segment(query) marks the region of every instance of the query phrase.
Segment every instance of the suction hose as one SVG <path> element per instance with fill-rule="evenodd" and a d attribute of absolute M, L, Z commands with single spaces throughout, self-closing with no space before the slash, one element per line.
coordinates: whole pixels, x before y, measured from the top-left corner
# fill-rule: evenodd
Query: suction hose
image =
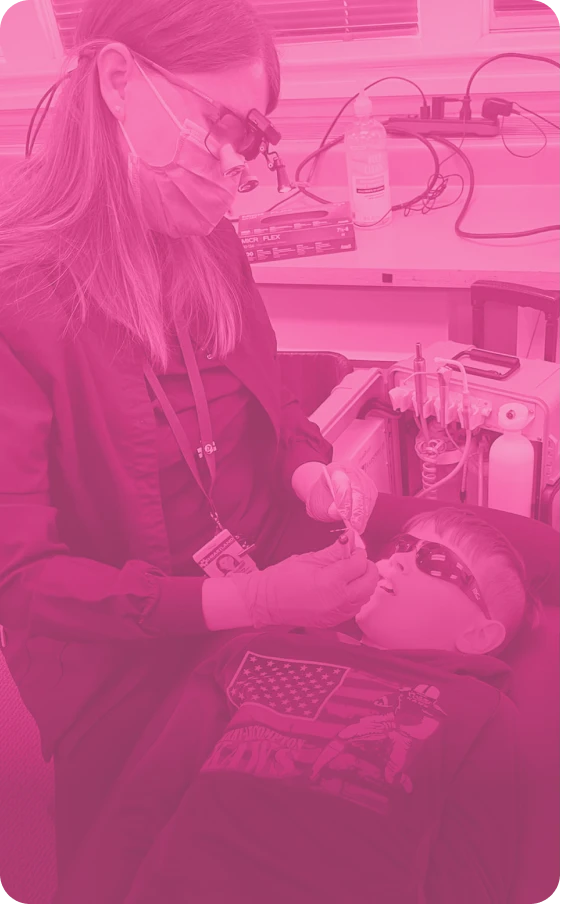
<path fill-rule="evenodd" d="M 437 489 L 451 481 L 462 469 L 467 461 L 470 452 L 472 439 L 472 432 L 466 429 L 466 439 L 461 459 L 449 474 L 439 481 L 431 484 L 426 487 L 423 482 L 423 488 L 416 496 L 416 498 L 436 498 L 435 495 Z"/>

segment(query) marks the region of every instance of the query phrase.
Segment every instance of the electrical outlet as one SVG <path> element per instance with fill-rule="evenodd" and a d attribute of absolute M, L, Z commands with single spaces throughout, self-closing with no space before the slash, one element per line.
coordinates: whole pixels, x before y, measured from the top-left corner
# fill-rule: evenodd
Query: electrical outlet
<path fill-rule="evenodd" d="M 384 126 L 391 131 L 392 128 L 427 136 L 433 135 L 451 138 L 474 137 L 494 137 L 500 134 L 499 125 L 488 120 L 475 118 L 468 121 L 464 121 L 456 118 L 447 118 L 438 120 L 432 119 L 421 119 L 417 114 L 408 116 L 399 116 L 391 117 L 384 122 Z"/>

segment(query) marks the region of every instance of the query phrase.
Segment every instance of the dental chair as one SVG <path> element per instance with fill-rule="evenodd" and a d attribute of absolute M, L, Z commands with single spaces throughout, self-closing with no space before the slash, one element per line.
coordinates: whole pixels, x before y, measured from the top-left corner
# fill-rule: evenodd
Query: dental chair
<path fill-rule="evenodd" d="M 543 622 L 531 635 L 514 643 L 504 656 L 513 669 L 512 697 L 520 710 L 523 726 L 525 830 L 518 872 L 509 904 L 536 904 L 552 895 L 559 877 L 559 559 L 559 535 L 548 525 L 499 511 L 471 509 L 503 531 L 524 558 L 532 588 L 540 597 L 544 607 Z M 49 904 L 55 886 L 55 862 L 52 764 L 45 764 L 41 757 L 38 731 L 22 703 L 3 659 L 0 655 L 0 876 L 8 894 L 26 904 Z M 353 372 L 349 362 L 340 356 L 313 353 L 279 355 L 284 379 L 301 397 L 305 412 L 320 412 L 316 419 L 328 435 L 337 419 L 332 404 L 323 407 L 322 403 L 334 389 L 340 418 L 346 422 L 354 418 L 378 379 L 376 372 Z M 375 559 L 384 543 L 414 514 L 438 507 L 439 503 L 381 494 L 364 538 L 370 557 Z"/>

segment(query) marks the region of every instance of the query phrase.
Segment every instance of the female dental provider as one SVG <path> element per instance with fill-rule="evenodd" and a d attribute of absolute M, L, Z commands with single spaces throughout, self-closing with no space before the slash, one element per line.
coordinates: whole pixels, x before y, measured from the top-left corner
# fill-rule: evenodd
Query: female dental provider
<path fill-rule="evenodd" d="M 224 218 L 247 175 L 246 160 L 256 157 L 264 135 L 250 123 L 264 123 L 279 97 L 279 63 L 272 40 L 247 0 L 92 0 L 77 28 L 77 65 L 64 76 L 49 135 L 42 147 L 12 173 L 0 205 L 0 506 L 0 614 L 7 662 L 25 703 L 40 728 L 44 757 L 54 756 L 57 847 L 60 875 L 73 858 L 103 799 L 157 705 L 202 654 L 215 631 L 265 625 L 330 626 L 354 615 L 373 592 L 377 575 L 362 549 L 345 556 L 324 525 L 321 543 L 313 539 L 312 521 L 340 521 L 329 487 L 331 449 L 280 383 L 274 333 L 233 226 Z M 360 470 L 342 465 L 349 490 L 339 507 L 357 530 L 362 532 L 375 504 L 376 489 Z M 242 553 L 243 569 L 226 577 L 209 575 L 216 556 Z"/>

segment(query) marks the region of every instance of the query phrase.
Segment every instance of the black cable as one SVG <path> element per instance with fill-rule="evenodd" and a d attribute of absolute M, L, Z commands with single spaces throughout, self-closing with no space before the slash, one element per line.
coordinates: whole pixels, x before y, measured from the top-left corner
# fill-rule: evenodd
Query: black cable
<path fill-rule="evenodd" d="M 547 136 L 539 124 L 534 122 L 528 117 L 523 114 L 516 114 L 526 119 L 534 125 L 539 131 L 543 137 L 544 141 L 540 148 L 536 151 L 529 154 L 521 154 L 517 153 L 510 148 L 508 146 L 505 140 L 504 129 L 504 115 L 501 119 L 500 133 L 503 145 L 505 148 L 511 155 L 520 159 L 529 159 L 539 155 L 547 147 L 548 141 Z"/>
<path fill-rule="evenodd" d="M 415 138 L 425 145 L 431 154 L 434 165 L 434 171 L 430 179 L 437 180 L 440 175 L 440 161 L 438 155 L 429 140 L 424 136 L 406 131 L 407 130 L 392 127 L 387 129 L 388 134 L 412 137 Z M 343 142 L 343 136 L 333 140 L 327 145 L 322 145 L 304 159 L 299 165 L 296 171 L 296 181 L 299 181 L 301 170 L 310 162 L 323 153 Z M 405 210 L 422 200 L 431 194 L 432 189 L 428 188 L 414 198 L 408 201 L 392 206 L 391 211 Z M 298 190 L 294 194 L 276 203 L 268 212 L 293 199 L 297 196 Z M 388 210 L 382 219 L 387 216 Z M 329 201 L 323 203 L 334 203 Z"/>
<path fill-rule="evenodd" d="M 435 171 L 428 184 L 428 189 L 415 199 L 404 204 L 394 206 L 391 210 L 404 209 L 407 215 L 417 202 L 426 198 L 434 200 L 444 189 L 441 184 L 438 189 L 433 188 L 439 178 L 444 179 L 440 172 L 440 167 L 457 153 L 463 161 L 469 173 L 469 185 L 467 198 L 455 224 L 456 234 L 462 238 L 483 239 L 505 238 L 510 239 L 529 236 L 559 230 L 559 224 L 516 233 L 478 234 L 465 231 L 461 227 L 473 198 L 475 186 L 475 174 L 469 159 L 463 151 L 462 146 L 466 136 L 465 131 L 458 147 L 443 137 L 431 136 L 436 140 L 451 149 L 452 153 L 443 161 L 435 164 Z M 470 90 L 476 76 L 485 66 L 501 58 L 520 58 L 549 63 L 559 69 L 561 64 L 551 58 L 528 54 L 513 52 L 498 54 L 486 60 L 477 67 L 470 76 L 464 97 L 460 116 L 466 121 L 471 118 L 470 98 Z M 315 161 L 307 181 L 311 181 L 316 170 L 319 156 L 342 142 L 344 137 L 336 139 L 326 146 L 329 137 L 346 108 L 360 95 L 357 93 L 346 101 L 330 125 L 317 150 L 305 158 L 298 167 L 296 173 L 296 181 L 299 181 L 303 169 L 309 162 Z M 364 92 L 388 79 L 395 78 L 413 84 L 421 94 L 426 106 L 426 98 L 421 88 L 411 80 L 399 77 L 385 77 L 374 82 L 364 88 Z M 273 210 L 302 194 L 309 194 L 304 188 L 297 188 L 295 192 L 278 202 L 268 210 Z M 421 136 L 395 129 L 387 129 L 388 133 L 408 135 L 423 141 L 438 160 L 436 153 L 430 144 Z M 455 174 L 462 180 L 462 187 L 459 195 L 454 201 L 440 207 L 454 206 L 462 196 L 466 183 L 459 174 Z M 514 156 L 527 156 L 514 154 L 507 146 L 501 131 L 502 139 L 506 149 Z M 424 205 L 422 213 L 429 212 Z M 546 119 L 536 113 L 539 118 Z"/>
<path fill-rule="evenodd" d="M 419 212 L 424 215 L 431 212 L 447 208 L 458 203 L 464 193 L 465 185 L 465 180 L 461 174 L 457 173 L 453 173 L 448 175 L 439 174 L 438 180 L 431 176 L 429 180 L 428 193 L 427 198 L 420 203 L 420 207 L 411 206 L 405 210 L 404 215 L 408 216 L 410 212 Z M 449 180 L 455 177 L 461 181 L 460 191 L 453 201 L 448 202 L 444 204 L 436 205 L 436 200 L 448 189 Z M 438 186 L 433 187 L 433 183 L 438 181 Z"/>
<path fill-rule="evenodd" d="M 310 154 L 299 164 L 295 173 L 295 181 L 299 182 L 302 169 L 310 162 L 339 144 L 344 140 L 342 136 L 333 140 L 328 144 L 323 143 L 314 151 Z M 307 194 L 320 203 L 325 204 L 332 204 L 332 201 L 314 196 L 305 192 L 300 188 L 296 188 L 294 192 L 277 202 L 271 207 L 266 210 L 270 212 L 294 199 L 301 194 Z"/>
<path fill-rule="evenodd" d="M 307 156 L 298 166 L 295 173 L 295 178 L 297 182 L 300 180 L 302 170 L 308 163 L 317 159 L 322 154 L 330 150 L 344 141 L 344 136 L 337 137 L 339 138 L 333 139 L 328 145 L 324 140 L 317 149 Z"/>
<path fill-rule="evenodd" d="M 398 76 L 388 76 L 377 80 L 367 85 L 364 89 L 348 99 L 343 105 L 330 125 L 320 144 L 320 148 L 326 143 L 337 123 L 349 105 L 352 103 L 363 93 L 380 84 L 388 80 L 398 80 L 406 82 L 414 86 L 421 96 L 425 107 L 428 107 L 426 95 L 417 83 L 407 78 Z"/>
<path fill-rule="evenodd" d="M 529 109 L 515 101 L 513 104 L 528 113 L 538 118 L 547 123 L 557 130 L 560 130 L 560 125 L 550 120 L 538 113 Z"/>
<path fill-rule="evenodd" d="M 314 163 L 306 182 L 310 183 L 316 171 L 317 163 L 319 158 L 317 153 L 325 146 L 331 134 L 337 123 L 349 105 L 355 101 L 362 92 L 359 92 L 348 99 L 343 105 L 331 123 L 319 146 L 316 153 L 306 158 L 306 163 L 313 159 Z M 412 80 L 405 77 L 395 76 L 387 76 L 372 82 L 363 89 L 364 92 L 387 80 L 398 80 L 403 81 L 414 86 L 421 96 L 423 101 L 423 105 L 428 109 L 427 99 L 425 94 L 420 86 Z M 292 197 L 302 194 L 313 197 L 307 188 L 302 187 L 298 187 L 295 193 Z M 300 174 L 305 164 L 301 164 L 296 172 Z M 290 199 L 288 197 L 274 206 L 276 207 Z M 344 139 L 340 138 L 335 143 L 337 144 Z M 300 181 L 298 175 L 296 175 L 296 182 Z"/>
<path fill-rule="evenodd" d="M 561 68 L 559 63 L 551 58 L 542 56 L 515 52 L 507 52 L 499 54 L 493 56 L 484 61 L 474 70 L 469 79 L 463 101 L 460 117 L 465 120 L 471 120 L 471 97 L 470 93 L 471 87 L 476 76 L 483 68 L 496 60 L 503 58 L 519 58 L 532 60 L 549 63 L 557 68 Z"/>
<path fill-rule="evenodd" d="M 515 233 L 491 233 L 483 234 L 467 232 L 461 228 L 461 224 L 465 218 L 473 197 L 475 186 L 475 175 L 472 164 L 464 151 L 457 148 L 449 141 L 446 138 L 434 136 L 435 140 L 456 151 L 463 161 L 468 171 L 469 177 L 469 185 L 467 198 L 455 224 L 455 231 L 457 235 L 463 238 L 480 239 L 511 239 L 530 236 L 553 231 L 559 231 L 560 225 L 552 225 Z"/>
<path fill-rule="evenodd" d="M 465 181 L 461 174 L 455 173 L 444 177 L 440 172 L 441 163 L 435 150 L 428 139 L 424 136 L 391 126 L 387 130 L 388 134 L 401 135 L 415 138 L 423 143 L 430 151 L 434 164 L 434 171 L 427 181 L 427 188 L 413 199 L 393 206 L 377 221 L 366 228 L 370 228 L 385 219 L 388 213 L 403 210 L 406 217 L 413 211 L 426 214 L 433 210 L 443 209 L 457 204 L 463 193 L 465 186 Z M 452 202 L 434 207 L 434 203 L 447 187 L 449 178 L 458 177 L 462 184 L 459 194 Z M 302 169 L 315 158 L 328 151 L 342 142 L 344 137 L 338 137 L 327 144 L 318 148 L 301 161 L 296 171 L 295 178 L 299 180 Z M 266 212 L 271 212 L 281 206 L 297 197 L 300 191 L 296 190 L 293 194 L 287 196 L 268 208 Z M 454 150 L 445 160 L 451 159 L 458 150 L 457 146 L 451 145 Z M 320 199 L 320 203 L 330 204 L 335 202 Z M 415 204 L 422 204 L 422 208 L 416 208 Z"/>

